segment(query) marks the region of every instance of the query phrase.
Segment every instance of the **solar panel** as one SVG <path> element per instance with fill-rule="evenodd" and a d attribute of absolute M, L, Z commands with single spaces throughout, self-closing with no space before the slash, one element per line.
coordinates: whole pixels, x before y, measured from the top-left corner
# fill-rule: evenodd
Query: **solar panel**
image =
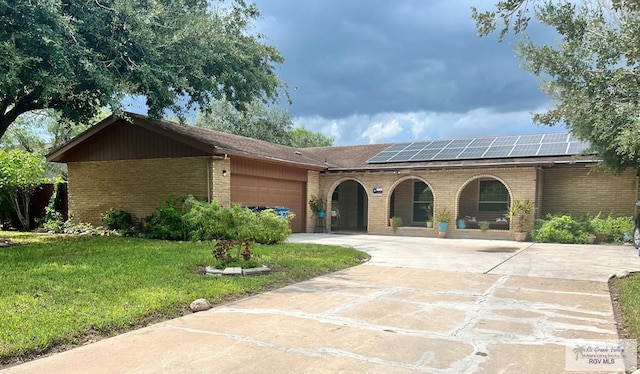
<path fill-rule="evenodd" d="M 524 144 L 520 145 L 515 145 L 510 155 L 510 157 L 520 157 L 527 156 L 536 155 L 540 146 L 540 144 Z"/>
<path fill-rule="evenodd" d="M 471 159 L 482 158 L 482 157 L 487 150 L 489 148 L 485 147 L 468 147 L 461 153 L 458 156 L 459 159 Z"/>
<path fill-rule="evenodd" d="M 514 146 L 519 137 L 517 136 L 507 136 L 505 137 L 498 137 L 492 144 L 492 146 Z"/>
<path fill-rule="evenodd" d="M 513 148 L 513 146 L 491 146 L 484 155 L 483 157 L 486 158 L 495 158 L 508 157 L 511 152 Z"/>
<path fill-rule="evenodd" d="M 472 147 L 486 147 L 491 145 L 496 139 L 496 137 L 492 137 L 488 138 L 479 138 L 473 139 L 473 142 L 469 145 Z"/>
<path fill-rule="evenodd" d="M 578 154 L 585 150 L 589 149 L 589 144 L 585 142 L 577 141 L 578 142 L 573 142 L 569 143 L 568 152 L 570 154 Z"/>
<path fill-rule="evenodd" d="M 451 140 L 438 140 L 440 141 L 435 141 L 424 148 L 427 149 L 432 149 L 436 148 L 441 149 L 443 148 L 451 142 Z"/>
<path fill-rule="evenodd" d="M 536 155 L 540 156 L 563 155 L 567 154 L 568 143 L 552 143 L 544 144 L 544 143 L 540 145 L 540 149 Z"/>
<path fill-rule="evenodd" d="M 415 162 L 437 160 L 454 160 L 495 158 L 575 155 L 589 148 L 589 143 L 577 140 L 565 133 L 554 133 L 550 134 L 534 134 L 530 135 L 471 138 L 450 139 L 407 143 L 394 144 L 368 160 L 369 163 Z"/>
<path fill-rule="evenodd" d="M 554 133 L 556 134 L 544 134 L 544 136 L 542 140 L 542 143 L 566 143 L 568 138 L 568 134 L 564 133 L 560 134 Z"/>
<path fill-rule="evenodd" d="M 448 147 L 455 148 L 464 148 L 468 146 L 473 140 L 474 139 L 454 139 L 448 146 Z"/>
<path fill-rule="evenodd" d="M 431 159 L 442 150 L 439 149 L 426 149 L 417 153 L 415 157 L 411 160 L 413 161 L 418 160 L 426 161 Z"/>
<path fill-rule="evenodd" d="M 457 159 L 459 154 L 465 149 L 463 148 L 445 148 L 432 159 L 437 159 L 441 160 L 446 159 Z"/>
<path fill-rule="evenodd" d="M 405 148 L 405 150 L 413 150 L 417 151 L 421 150 L 431 143 L 432 142 L 414 142 L 416 143 L 412 143 Z"/>
<path fill-rule="evenodd" d="M 520 136 L 516 143 L 517 145 L 526 144 L 539 144 L 543 138 L 543 134 L 537 134 L 535 135 L 526 135 Z"/>
<path fill-rule="evenodd" d="M 417 153 L 414 151 L 401 151 L 389 159 L 390 162 L 403 162 L 408 161 Z"/>

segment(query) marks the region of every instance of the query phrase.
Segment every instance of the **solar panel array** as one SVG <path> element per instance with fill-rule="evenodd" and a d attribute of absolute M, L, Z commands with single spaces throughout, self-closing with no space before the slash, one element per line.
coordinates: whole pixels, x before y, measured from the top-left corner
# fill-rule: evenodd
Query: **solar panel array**
<path fill-rule="evenodd" d="M 540 134 L 513 136 L 504 136 L 440 140 L 406 143 L 398 143 L 393 145 L 369 159 L 367 163 L 386 163 L 428 161 L 503 158 L 552 156 L 562 156 L 578 154 L 590 148 L 588 143 L 577 139 L 567 133 L 551 133 L 547 134 Z"/>

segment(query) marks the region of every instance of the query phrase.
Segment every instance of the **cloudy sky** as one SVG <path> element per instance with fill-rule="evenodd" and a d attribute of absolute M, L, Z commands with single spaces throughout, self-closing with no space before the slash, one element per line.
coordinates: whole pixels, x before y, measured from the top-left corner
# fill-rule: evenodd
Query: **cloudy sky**
<path fill-rule="evenodd" d="M 491 0 L 396 0 L 392 1 L 364 0 L 254 0 L 264 16 L 255 25 L 282 53 L 287 61 L 279 68 L 279 76 L 288 83 L 293 103 L 288 109 L 295 116 L 294 124 L 335 137 L 335 145 L 399 142 L 449 137 L 557 132 L 565 129 L 537 126 L 532 123 L 530 113 L 550 106 L 548 97 L 539 90 L 537 78 L 522 69 L 513 49 L 513 40 L 498 44 L 496 35 L 483 38 L 477 37 L 474 22 L 471 18 L 470 4 L 475 4 L 481 10 L 492 8 Z M 537 26 L 528 30 L 534 38 L 545 31 Z"/>

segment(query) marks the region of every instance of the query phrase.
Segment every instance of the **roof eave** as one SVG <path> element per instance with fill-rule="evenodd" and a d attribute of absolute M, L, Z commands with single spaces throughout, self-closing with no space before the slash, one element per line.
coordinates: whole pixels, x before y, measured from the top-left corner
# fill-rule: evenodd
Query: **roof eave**
<path fill-rule="evenodd" d="M 269 161 L 275 163 L 302 168 L 310 170 L 319 171 L 323 171 L 327 170 L 327 166 L 324 166 L 302 162 L 296 162 L 263 155 L 240 151 L 235 149 L 226 149 L 222 147 L 216 147 L 216 154 L 221 156 L 226 155 L 234 155 L 240 157 L 261 161 Z"/>
<path fill-rule="evenodd" d="M 348 172 L 361 171 L 390 171 L 412 169 L 446 169 L 469 168 L 503 167 L 526 166 L 538 166 L 568 164 L 590 164 L 602 161 L 595 158 L 583 158 L 577 159 L 573 158 L 571 159 L 543 160 L 527 160 L 491 162 L 463 163 L 415 164 L 411 165 L 404 164 L 400 165 L 386 164 L 378 164 L 374 166 L 369 165 L 365 167 L 328 167 L 327 172 L 337 172 L 344 171 Z"/>

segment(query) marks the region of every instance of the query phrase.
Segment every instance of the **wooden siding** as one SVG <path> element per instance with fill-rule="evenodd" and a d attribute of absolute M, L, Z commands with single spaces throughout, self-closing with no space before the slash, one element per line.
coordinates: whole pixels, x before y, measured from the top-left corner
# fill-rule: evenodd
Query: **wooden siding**
<path fill-rule="evenodd" d="M 254 160 L 235 157 L 231 157 L 231 168 L 234 174 L 239 174 L 260 177 L 272 178 L 286 180 L 292 180 L 306 182 L 307 180 L 307 169 L 290 167 L 281 164 L 275 163 L 262 162 Z"/>
<path fill-rule="evenodd" d="M 131 124 L 123 120 L 119 120 L 86 140 L 65 154 L 65 162 L 100 161 L 167 158 L 206 156 L 206 153 L 167 137 Z"/>

